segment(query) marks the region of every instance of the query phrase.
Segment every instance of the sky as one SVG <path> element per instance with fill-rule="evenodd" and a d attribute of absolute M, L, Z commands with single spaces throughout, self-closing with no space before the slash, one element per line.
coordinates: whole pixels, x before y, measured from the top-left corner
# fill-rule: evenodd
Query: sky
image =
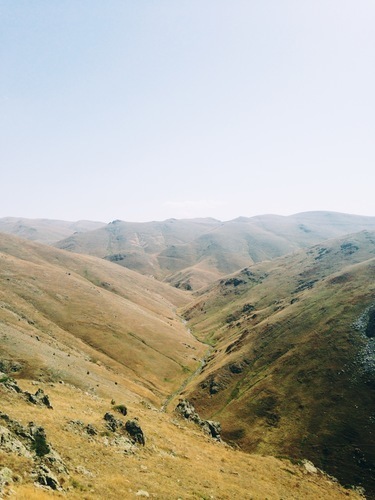
<path fill-rule="evenodd" d="M 375 3 L 371 0 L 165 0 L 0 0 L 0 216 L 78 220 L 84 219 L 108 222 L 115 219 L 139 222 L 171 218 L 212 217 L 223 220 L 269 213 L 284 215 L 311 210 L 325 210 L 375 216 Z"/>

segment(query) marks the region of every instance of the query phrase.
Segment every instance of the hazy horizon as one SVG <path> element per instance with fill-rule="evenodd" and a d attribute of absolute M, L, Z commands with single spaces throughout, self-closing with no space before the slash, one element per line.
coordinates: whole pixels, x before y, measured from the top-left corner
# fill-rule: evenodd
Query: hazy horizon
<path fill-rule="evenodd" d="M 59 3 L 4 0 L 0 5 L 0 157 L 3 191 L 0 204 L 0 216 L 110 222 L 115 219 L 140 222 L 176 218 L 212 217 L 222 221 L 265 214 L 289 215 L 309 211 L 331 211 L 375 217 L 374 195 L 375 77 L 374 53 L 375 39 L 375 5 L 368 0 L 359 3 L 319 0 L 300 2 L 289 0 L 252 1 L 196 0 L 145 2 L 110 0 L 104 4 L 98 0 L 66 1 Z"/>

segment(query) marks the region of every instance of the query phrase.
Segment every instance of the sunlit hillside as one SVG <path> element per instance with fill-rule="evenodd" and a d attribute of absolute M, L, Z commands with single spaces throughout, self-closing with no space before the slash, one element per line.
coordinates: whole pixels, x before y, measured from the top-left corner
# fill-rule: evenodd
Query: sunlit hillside
<path fill-rule="evenodd" d="M 24 372 L 29 376 L 54 381 L 63 378 L 100 394 L 117 383 L 119 376 L 128 381 L 127 388 L 137 394 L 147 395 L 151 400 L 160 401 L 176 389 L 179 385 L 198 365 L 198 361 L 206 347 L 194 339 L 177 314 L 177 307 L 187 303 L 190 299 L 189 294 L 106 261 L 87 256 L 80 256 L 2 234 L 0 241 L 1 274 L 0 279 L 0 332 L 2 336 L 0 355 L 20 360 Z M 106 377 L 106 387 L 99 378 Z"/>

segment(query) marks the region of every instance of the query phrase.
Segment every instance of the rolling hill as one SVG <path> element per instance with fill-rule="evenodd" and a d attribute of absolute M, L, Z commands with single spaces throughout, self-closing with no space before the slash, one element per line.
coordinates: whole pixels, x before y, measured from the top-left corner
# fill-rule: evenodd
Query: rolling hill
<path fill-rule="evenodd" d="M 167 412 L 158 410 L 167 397 L 179 393 L 179 388 L 192 379 L 208 347 L 193 337 L 176 312 L 192 300 L 191 294 L 96 257 L 73 254 L 12 236 L 1 234 L 0 242 L 0 496 L 11 495 L 22 500 L 37 500 L 46 498 L 107 499 L 147 497 L 168 499 L 239 498 L 303 498 L 308 500 L 325 499 L 362 498 L 358 492 L 343 488 L 308 462 L 293 463 L 286 459 L 247 454 L 203 433 L 199 426 L 178 416 L 170 405 Z"/>
<path fill-rule="evenodd" d="M 1 273 L 0 280 L 0 333 L 2 337 L 0 355 L 19 359 L 30 377 L 43 377 L 49 379 L 67 378 L 73 383 L 82 383 L 82 374 L 90 373 L 85 378 L 85 388 L 96 391 L 106 389 L 97 387 L 97 378 L 108 366 L 107 383 L 114 385 L 117 376 L 124 376 L 134 392 L 146 395 L 155 402 L 168 396 L 197 364 L 197 360 L 205 348 L 189 334 L 176 312 L 176 308 L 190 300 L 188 293 L 179 290 L 103 260 L 88 256 L 76 255 L 7 235 L 1 235 L 0 242 Z"/>
<path fill-rule="evenodd" d="M 375 230 L 375 218 L 329 212 L 309 212 L 288 216 L 266 215 L 248 218 L 243 217 L 225 222 L 218 221 L 214 219 L 167 220 L 163 222 L 133 223 L 118 220 L 96 230 L 73 235 L 57 243 L 56 247 L 79 253 L 88 254 L 109 260 L 128 268 L 170 283 L 178 288 L 196 290 L 213 282 L 223 276 L 255 263 L 276 258 L 331 238 L 363 230 Z"/>
<path fill-rule="evenodd" d="M 247 451 L 298 458 L 306 457 L 345 483 L 363 484 L 370 498 L 375 498 L 375 452 L 374 429 L 375 403 L 375 232 L 363 231 L 346 237 L 327 241 L 284 257 L 250 266 L 221 280 L 198 294 L 195 301 L 186 308 L 185 316 L 196 337 L 215 347 L 203 371 L 186 389 L 184 395 L 190 399 L 205 418 L 219 420 L 222 424 L 224 438 Z"/>

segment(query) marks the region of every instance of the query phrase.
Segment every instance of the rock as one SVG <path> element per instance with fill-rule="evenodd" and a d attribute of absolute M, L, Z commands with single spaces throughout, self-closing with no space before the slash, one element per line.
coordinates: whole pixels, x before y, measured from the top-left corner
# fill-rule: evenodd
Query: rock
<path fill-rule="evenodd" d="M 145 445 L 145 440 L 143 432 L 141 428 L 136 420 L 128 420 L 125 425 L 125 428 L 128 433 L 133 441 L 143 445 Z"/>
<path fill-rule="evenodd" d="M 40 405 L 44 405 L 51 409 L 53 408 L 48 397 L 41 388 L 39 388 L 34 395 L 26 391 L 24 393 L 28 401 L 32 403 L 33 404 Z"/>
<path fill-rule="evenodd" d="M 201 420 L 195 410 L 194 406 L 188 401 L 183 399 L 178 404 L 175 410 L 179 413 L 186 419 L 195 421 L 196 423 L 200 423 Z"/>
<path fill-rule="evenodd" d="M 2 494 L 5 486 L 10 486 L 13 482 L 13 471 L 10 469 L 6 467 L 2 467 L 0 470 L 0 494 Z"/>
<path fill-rule="evenodd" d="M 15 453 L 20 456 L 23 456 L 27 458 L 31 458 L 33 456 L 30 452 L 19 439 L 16 438 L 6 427 L 0 426 L 0 448 L 6 451 Z"/>
<path fill-rule="evenodd" d="M 24 366 L 20 363 L 15 361 L 2 359 L 1 361 L 0 359 L 0 371 L 5 373 L 7 374 L 20 371 L 23 367 Z"/>
<path fill-rule="evenodd" d="M 23 392 L 21 388 L 17 385 L 16 381 L 12 378 L 7 378 L 7 379 L 3 381 L 3 385 L 8 389 L 13 391 L 17 393 L 21 393 Z"/>
<path fill-rule="evenodd" d="M 242 373 L 243 369 L 243 366 L 239 363 L 234 363 L 229 366 L 230 371 L 234 374 L 237 374 Z"/>
<path fill-rule="evenodd" d="M 196 423 L 201 426 L 204 431 L 205 432 L 212 437 L 220 441 L 221 439 L 220 435 L 221 431 L 221 426 L 219 422 L 206 420 L 201 419 L 194 407 L 189 401 L 185 400 L 180 400 L 175 410 L 183 416 L 183 417 Z"/>
<path fill-rule="evenodd" d="M 87 469 L 83 466 L 77 466 L 76 468 L 76 472 L 82 475 L 93 478 L 97 476 L 92 472 Z"/>
<path fill-rule="evenodd" d="M 122 452 L 125 454 L 134 454 L 136 450 L 136 445 L 128 438 L 124 436 L 117 436 L 112 440 L 108 444 L 117 448 Z"/>
<path fill-rule="evenodd" d="M 307 460 L 304 460 L 303 463 L 303 465 L 307 472 L 314 474 L 316 474 L 318 473 L 318 469 L 315 467 L 313 463 Z"/>
<path fill-rule="evenodd" d="M 52 489 L 53 490 L 60 490 L 62 489 L 57 478 L 46 465 L 42 464 L 39 468 L 36 473 L 37 477 L 37 482 L 41 485 Z"/>
<path fill-rule="evenodd" d="M 136 494 L 136 496 L 146 497 L 150 497 L 149 493 L 147 491 L 143 490 L 138 490 Z"/>
<path fill-rule="evenodd" d="M 115 418 L 114 415 L 109 412 L 107 412 L 104 416 L 105 421 L 106 419 L 107 425 L 106 423 L 107 428 L 113 432 L 115 432 L 123 427 L 123 422 Z"/>
<path fill-rule="evenodd" d="M 207 431 L 206 432 L 214 438 L 219 439 L 220 439 L 221 429 L 221 425 L 220 423 L 216 421 L 211 421 L 207 420 L 203 422 L 205 422 L 205 426 L 207 429 Z"/>
<path fill-rule="evenodd" d="M 92 436 L 99 434 L 95 427 L 91 424 L 88 424 L 85 428 L 86 433 Z"/>
<path fill-rule="evenodd" d="M 29 425 L 30 433 L 33 438 L 34 443 L 33 444 L 33 448 L 37 456 L 41 457 L 50 453 L 51 449 L 47 441 L 46 435 L 45 431 L 43 427 L 39 427 L 34 425 L 31 421 Z"/>

